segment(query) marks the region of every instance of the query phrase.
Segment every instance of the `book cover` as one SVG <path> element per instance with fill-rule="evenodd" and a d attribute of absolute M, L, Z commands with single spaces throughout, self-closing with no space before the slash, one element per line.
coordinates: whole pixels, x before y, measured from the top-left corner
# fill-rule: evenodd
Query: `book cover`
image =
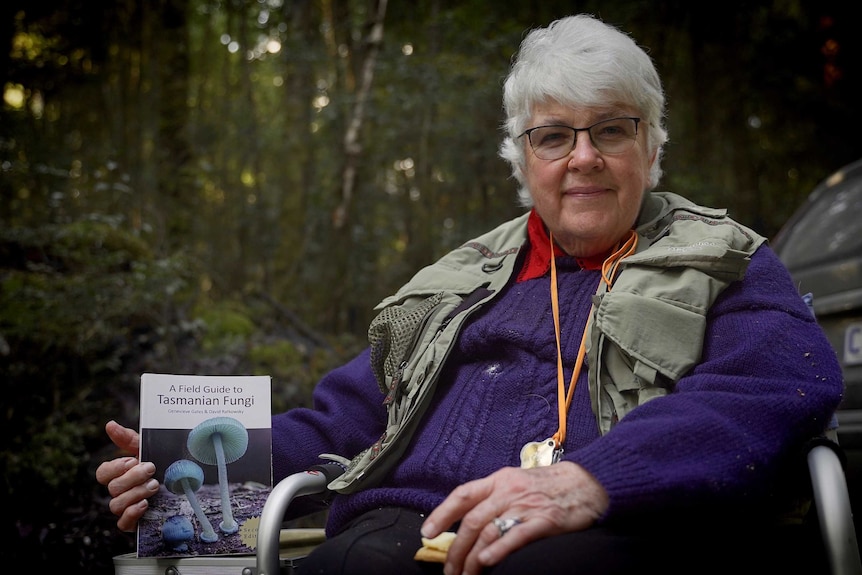
<path fill-rule="evenodd" d="M 267 376 L 210 376 L 155 374 L 142 374 L 140 398 L 140 461 L 152 461 L 156 467 L 155 477 L 160 483 L 159 492 L 148 500 L 149 507 L 137 526 L 137 557 L 176 557 L 210 555 L 253 554 L 257 543 L 257 528 L 264 503 L 272 488 L 271 378 Z"/>

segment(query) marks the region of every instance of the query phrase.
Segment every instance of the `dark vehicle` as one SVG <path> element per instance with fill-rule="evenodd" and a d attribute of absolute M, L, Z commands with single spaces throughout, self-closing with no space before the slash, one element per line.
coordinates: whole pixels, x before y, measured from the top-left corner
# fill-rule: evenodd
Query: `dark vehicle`
<path fill-rule="evenodd" d="M 801 294 L 812 293 L 814 312 L 837 354 L 842 366 L 845 385 L 845 395 L 837 413 L 839 442 L 848 456 L 847 480 L 857 521 L 862 512 L 862 404 L 862 159 L 837 171 L 814 189 L 807 200 L 785 224 L 772 242 L 772 246 L 791 273 Z"/>

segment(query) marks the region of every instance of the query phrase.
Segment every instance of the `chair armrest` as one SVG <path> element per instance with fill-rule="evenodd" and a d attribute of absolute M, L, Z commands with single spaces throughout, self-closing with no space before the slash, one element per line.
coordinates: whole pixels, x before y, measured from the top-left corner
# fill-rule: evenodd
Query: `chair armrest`
<path fill-rule="evenodd" d="M 295 497 L 323 493 L 331 481 L 343 473 L 343 469 L 336 465 L 326 464 L 313 467 L 306 471 L 293 474 L 278 482 L 268 497 L 261 514 L 257 538 L 257 575 L 279 575 L 279 536 L 287 508 Z"/>
<path fill-rule="evenodd" d="M 825 550 L 830 566 L 832 575 L 862 575 L 862 564 L 854 526 L 848 489 L 841 460 L 833 448 L 825 444 L 817 444 L 808 451 L 807 458 L 812 487 L 812 491 Z"/>

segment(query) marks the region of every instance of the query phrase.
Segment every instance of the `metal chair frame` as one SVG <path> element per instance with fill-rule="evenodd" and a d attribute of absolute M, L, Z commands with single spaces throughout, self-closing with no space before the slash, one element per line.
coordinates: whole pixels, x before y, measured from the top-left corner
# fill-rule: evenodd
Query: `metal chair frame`
<path fill-rule="evenodd" d="M 853 520 L 848 487 L 838 446 L 832 442 L 824 441 L 813 444 L 807 451 L 807 464 L 811 482 L 813 503 L 816 509 L 819 527 L 831 575 L 862 575 L 862 563 Z M 257 575 L 289 575 L 298 560 L 294 558 L 289 564 L 283 564 L 279 555 L 281 530 L 286 512 L 290 504 L 296 497 L 326 493 L 328 483 L 342 473 L 339 466 L 327 464 L 288 476 L 275 486 L 264 507 L 260 520 L 257 544 Z"/>

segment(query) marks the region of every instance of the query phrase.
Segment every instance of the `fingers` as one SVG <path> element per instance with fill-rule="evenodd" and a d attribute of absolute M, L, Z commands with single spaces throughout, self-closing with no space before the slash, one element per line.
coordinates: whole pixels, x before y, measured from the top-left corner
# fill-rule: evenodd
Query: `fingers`
<path fill-rule="evenodd" d="M 130 455 L 137 455 L 139 448 L 139 434 L 134 430 L 123 426 L 112 420 L 106 424 L 105 430 L 112 442 L 124 452 Z"/>
<path fill-rule="evenodd" d="M 540 517 L 533 517 L 528 520 L 524 520 L 502 533 L 493 519 L 486 524 L 480 532 L 476 542 L 464 561 L 463 573 L 481 573 L 484 568 L 498 564 L 509 554 L 533 541 L 549 535 L 549 523 Z M 507 513 L 504 518 L 515 518 Z"/>
<path fill-rule="evenodd" d="M 126 508 L 120 516 L 117 522 L 117 526 L 121 531 L 130 532 L 135 531 L 139 521 L 148 508 L 148 501 L 144 499 L 135 504 Z"/>
<path fill-rule="evenodd" d="M 125 457 L 106 462 L 100 465 L 96 473 L 97 479 L 101 484 L 106 485 L 112 498 L 109 503 L 109 508 L 111 512 L 119 517 L 117 524 L 122 531 L 132 531 L 148 506 L 147 499 L 156 493 L 159 488 L 159 483 L 153 476 L 155 472 L 155 467 L 153 463 L 147 462 L 138 463 L 134 457 Z"/>
<path fill-rule="evenodd" d="M 493 489 L 493 483 L 490 477 L 463 484 L 453 490 L 446 500 L 430 513 L 424 522 L 421 531 L 422 536 L 432 538 L 438 535 L 463 517 L 478 504 L 487 499 Z"/>
<path fill-rule="evenodd" d="M 581 467 L 570 462 L 564 461 L 549 467 L 533 469 L 504 468 L 483 479 L 467 483 L 455 489 L 445 501 L 429 515 L 422 527 L 422 535 L 431 538 L 447 527 L 460 520 L 457 536 L 450 547 L 444 569 L 445 574 L 478 574 L 485 568 L 496 564 L 513 551 L 537 539 L 564 532 L 585 529 L 595 522 L 607 507 L 607 495 L 601 485 Z M 516 518 L 521 521 L 503 534 L 493 522 L 495 518 Z"/>
<path fill-rule="evenodd" d="M 107 486 L 110 495 L 115 498 L 120 496 L 152 480 L 154 482 L 156 489 L 150 489 L 147 491 L 157 491 L 158 483 L 153 477 L 155 470 L 155 465 L 150 462 L 142 462 L 138 463 L 136 459 L 132 458 L 122 458 L 111 462 L 107 462 L 101 465 L 97 471 L 97 475 L 102 467 L 109 466 L 113 473 L 107 483 L 103 483 Z M 121 473 L 116 473 L 116 469 L 122 469 Z"/>
<path fill-rule="evenodd" d="M 106 486 L 112 498 L 109 504 L 110 511 L 119 517 L 117 524 L 122 531 L 133 531 L 148 507 L 147 499 L 158 491 L 159 483 L 153 476 L 155 472 L 155 465 L 150 462 L 138 462 L 136 455 L 138 454 L 140 441 L 139 435 L 135 430 L 123 426 L 114 421 L 109 421 L 105 427 L 106 432 L 111 440 L 121 451 L 131 455 L 103 462 L 96 470 L 96 478 L 99 483 Z"/>
<path fill-rule="evenodd" d="M 146 462 L 136 466 L 125 475 L 111 481 L 108 485 L 108 489 L 112 496 L 109 506 L 111 512 L 119 517 L 117 524 L 122 531 L 133 531 L 149 505 L 147 499 L 158 492 L 159 484 L 157 480 L 151 477 L 154 466 L 150 463 Z"/>
<path fill-rule="evenodd" d="M 508 499 L 503 488 L 512 469 L 499 471 L 486 478 L 470 482 L 456 488 L 445 501 L 430 514 L 423 525 L 422 531 L 423 535 L 432 537 L 457 521 L 461 521 L 456 537 L 449 549 L 444 569 L 445 574 L 480 573 L 481 567 L 478 555 L 500 535 L 491 522 L 496 517 L 506 508 Z"/>
<path fill-rule="evenodd" d="M 107 487 L 111 481 L 121 476 L 127 471 L 139 463 L 135 457 L 123 457 L 107 461 L 100 464 L 96 470 L 96 476 L 97 482 Z"/>
<path fill-rule="evenodd" d="M 504 538 L 499 528 L 494 524 L 494 520 L 499 517 L 521 519 L 522 513 L 514 501 L 514 496 L 498 486 L 490 497 L 478 503 L 464 515 L 458 530 L 458 534 L 450 548 L 444 572 L 471 575 L 481 573 L 484 567 L 494 565 L 511 552 L 529 542 L 523 529 L 516 529 L 522 526 L 518 524 L 505 533 Z M 494 478 L 505 484 L 504 479 Z"/>

